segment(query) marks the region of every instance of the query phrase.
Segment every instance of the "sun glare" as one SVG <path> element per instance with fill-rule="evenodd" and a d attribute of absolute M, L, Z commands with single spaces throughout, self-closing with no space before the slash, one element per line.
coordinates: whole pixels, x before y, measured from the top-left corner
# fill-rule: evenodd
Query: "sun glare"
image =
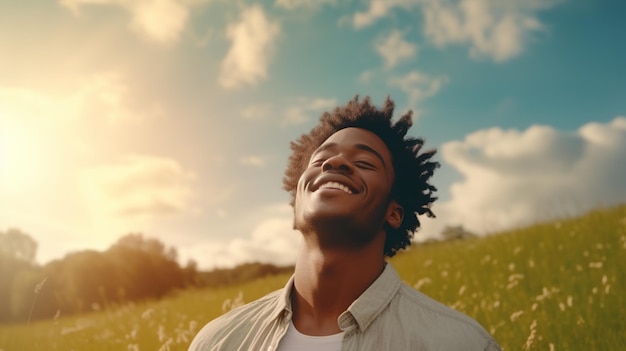
<path fill-rule="evenodd" d="M 22 123 L 17 116 L 11 116 L 5 113 L 5 111 L 0 111 L 2 118 L 0 125 L 0 183 L 4 189 L 3 190 L 14 192 L 23 190 L 46 171 L 40 167 L 45 163 L 38 154 L 42 151 L 40 140 L 36 134 L 28 130 L 26 123 Z"/>

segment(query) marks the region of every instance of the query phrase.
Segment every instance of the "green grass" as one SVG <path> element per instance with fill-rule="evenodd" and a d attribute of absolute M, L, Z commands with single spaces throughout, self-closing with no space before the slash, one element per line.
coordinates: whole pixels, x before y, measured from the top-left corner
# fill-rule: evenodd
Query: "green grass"
<path fill-rule="evenodd" d="M 505 350 L 618 350 L 626 347 L 626 247 L 626 205 L 617 208 L 595 211 L 579 218 L 544 224 L 478 239 L 418 246 L 390 260 L 408 285 L 417 287 L 428 295 L 477 319 L 500 343 Z M 184 350 L 200 327 L 220 314 L 231 305 L 251 301 L 283 285 L 289 276 L 282 275 L 228 288 L 186 291 L 164 300 L 124 306 L 77 317 L 65 317 L 29 324 L 0 326 L 0 351 L 54 350 L 74 351 L 91 350 L 171 350 Z"/>

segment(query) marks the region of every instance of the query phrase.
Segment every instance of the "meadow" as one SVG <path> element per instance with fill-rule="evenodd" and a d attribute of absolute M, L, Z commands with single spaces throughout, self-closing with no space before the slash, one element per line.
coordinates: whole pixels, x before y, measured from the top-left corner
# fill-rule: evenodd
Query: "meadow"
<path fill-rule="evenodd" d="M 597 210 L 581 217 L 551 222 L 479 238 L 418 245 L 390 260 L 406 283 L 434 298 L 475 318 L 498 340 L 504 350 L 626 350 L 626 232 L 626 205 L 614 208 Z M 289 275 L 278 275 L 227 288 L 179 291 L 176 295 L 157 301 L 125 305 L 106 309 L 93 305 L 94 312 L 86 315 L 64 317 L 62 311 L 52 320 L 15 325 L 0 325 L 0 351 L 59 350 L 70 351 L 97 350 L 160 351 L 186 350 L 195 333 L 207 322 L 233 307 L 252 300 L 283 286 Z"/>

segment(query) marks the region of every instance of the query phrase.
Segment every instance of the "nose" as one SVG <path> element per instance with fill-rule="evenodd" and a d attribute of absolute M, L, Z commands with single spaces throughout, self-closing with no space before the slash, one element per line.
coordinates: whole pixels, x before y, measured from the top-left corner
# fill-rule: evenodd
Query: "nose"
<path fill-rule="evenodd" d="M 323 162 L 322 167 L 322 171 L 326 172 L 327 171 L 333 171 L 345 173 L 352 173 L 352 166 L 343 156 L 339 155 L 335 155 L 330 157 Z"/>

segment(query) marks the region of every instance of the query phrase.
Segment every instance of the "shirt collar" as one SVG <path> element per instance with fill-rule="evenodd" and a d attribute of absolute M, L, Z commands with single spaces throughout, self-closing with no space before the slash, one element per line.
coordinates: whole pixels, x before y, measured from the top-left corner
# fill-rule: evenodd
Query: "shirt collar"
<path fill-rule="evenodd" d="M 287 317 L 290 321 L 291 317 L 292 311 L 290 299 L 291 299 L 291 294 L 294 284 L 294 279 L 295 275 L 292 275 L 284 287 L 280 292 L 275 304 L 274 309 L 272 313 L 273 318 L 277 319 L 283 317 Z"/>
<path fill-rule="evenodd" d="M 348 308 L 339 318 L 340 327 L 345 330 L 347 326 L 341 324 L 347 324 L 354 320 L 357 324 L 360 330 L 364 331 L 371 323 L 387 306 L 391 301 L 401 286 L 402 282 L 399 276 L 391 264 L 386 263 L 383 271 L 376 279 Z M 292 315 L 291 300 L 291 293 L 294 286 L 294 276 L 293 274 L 280 293 L 279 297 L 276 301 L 272 315 L 274 319 L 283 318 L 290 320 Z"/>
<path fill-rule="evenodd" d="M 349 306 L 347 311 L 356 322 L 360 330 L 364 331 L 388 305 L 401 287 L 402 282 L 396 271 L 390 264 L 386 264 L 384 270 L 374 282 Z M 342 324 L 341 318 L 347 313 L 343 313 L 340 317 L 340 324 Z"/>

